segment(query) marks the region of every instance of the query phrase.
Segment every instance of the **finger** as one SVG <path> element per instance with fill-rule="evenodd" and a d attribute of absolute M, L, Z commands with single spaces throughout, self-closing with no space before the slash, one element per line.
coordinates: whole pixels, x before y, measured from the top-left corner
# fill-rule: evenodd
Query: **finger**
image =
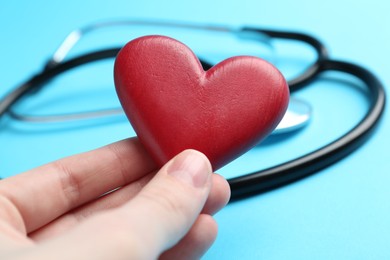
<path fill-rule="evenodd" d="M 36 254 L 44 254 L 47 258 L 66 259 L 84 258 L 93 259 L 115 259 L 120 257 L 124 259 L 156 259 L 162 252 L 176 244 L 185 236 L 199 215 L 209 193 L 211 185 L 211 166 L 206 157 L 200 153 L 192 150 L 187 150 L 177 156 L 165 165 L 133 200 L 121 207 L 101 214 L 97 214 L 62 236 L 56 239 L 52 239 L 42 243 L 38 250 L 44 250 Z M 61 250 L 64 245 L 72 250 Z M 59 255 L 60 250 L 64 253 Z"/>
<path fill-rule="evenodd" d="M 93 151 L 63 159 L 22 174 L 0 181 L 0 196 L 3 196 L 9 200 L 15 205 L 24 221 L 27 233 L 37 229 L 42 226 L 68 211 L 86 202 L 96 198 L 104 193 L 138 179 L 147 173 L 155 169 L 155 166 L 137 139 L 133 138 L 115 143 Z"/>
<path fill-rule="evenodd" d="M 161 260 L 170 259 L 184 259 L 188 260 L 195 259 L 200 259 L 212 245 L 216 238 L 218 229 L 215 220 L 209 215 L 205 214 L 201 214 L 190 230 L 184 238 L 177 244 L 172 248 L 168 250 L 161 255 L 159 259 Z"/>
<path fill-rule="evenodd" d="M 127 185 L 118 190 L 98 199 L 71 212 L 60 217 L 48 225 L 41 228 L 32 233 L 28 236 L 36 241 L 40 241 L 51 238 L 54 236 L 58 236 L 91 216 L 101 212 L 121 206 L 135 197 L 144 186 L 154 177 L 155 173 L 151 173 L 132 183 Z M 202 213 L 211 215 L 214 214 L 226 205 L 230 197 L 230 189 L 228 183 L 222 176 L 213 173 L 212 178 L 212 186 L 204 208 L 202 209 Z"/>

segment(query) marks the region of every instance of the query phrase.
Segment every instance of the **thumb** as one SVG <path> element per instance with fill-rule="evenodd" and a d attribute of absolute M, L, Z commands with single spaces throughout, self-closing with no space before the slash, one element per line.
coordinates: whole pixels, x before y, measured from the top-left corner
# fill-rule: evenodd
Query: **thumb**
<path fill-rule="evenodd" d="M 141 258 L 157 258 L 162 252 L 171 247 L 181 240 L 190 229 L 199 215 L 207 199 L 211 186 L 211 175 L 212 171 L 211 166 L 205 155 L 199 152 L 192 150 L 186 150 L 167 163 L 133 200 L 121 209 L 129 221 L 136 223 L 136 226 L 131 227 L 133 232 L 144 246 L 144 249 L 148 254 L 153 253 L 156 255 L 140 255 Z"/>
<path fill-rule="evenodd" d="M 160 254 L 180 241 L 190 229 L 199 215 L 205 203 L 211 188 L 211 166 L 205 155 L 193 150 L 186 150 L 168 162 L 142 190 L 136 197 L 121 207 L 91 217 L 72 230 L 57 238 L 41 244 L 41 246 L 29 252 L 30 259 L 41 259 L 157 259 Z"/>

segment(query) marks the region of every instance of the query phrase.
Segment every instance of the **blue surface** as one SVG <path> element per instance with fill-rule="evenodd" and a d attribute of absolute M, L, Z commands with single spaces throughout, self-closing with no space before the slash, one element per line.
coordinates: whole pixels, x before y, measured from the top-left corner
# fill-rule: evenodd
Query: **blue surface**
<path fill-rule="evenodd" d="M 183 1 L 80 1 L 71 0 L 62 2 L 46 1 L 3 1 L 0 5 L 0 28 L 1 34 L 0 63 L 1 95 L 40 69 L 67 33 L 76 28 L 98 20 L 106 20 L 110 18 L 124 18 L 165 19 L 237 26 L 246 25 L 298 30 L 316 35 L 328 45 L 333 57 L 362 64 L 376 73 L 390 92 L 390 61 L 389 4 L 385 1 L 284 1 L 238 1 L 234 4 L 227 1 L 195 1 L 190 3 Z M 387 111 L 376 133 L 365 146 L 341 162 L 307 179 L 277 190 L 229 205 L 216 216 L 219 226 L 219 235 L 214 247 L 205 255 L 206 259 L 390 259 L 390 210 L 389 139 L 390 123 Z M 270 139 L 221 170 L 224 175 L 229 177 L 260 168 L 267 167 L 310 151 L 332 140 L 353 126 L 362 116 L 368 107 L 359 90 L 359 82 L 342 75 L 327 74 L 309 88 L 296 95 L 313 103 L 314 115 L 312 122 L 306 129 L 288 138 Z M 0 141 L 0 162 L 1 176 L 9 176 L 65 156 L 95 148 L 134 134 L 123 116 L 106 121 L 75 125 L 32 126 L 12 121 L 8 118 L 1 120 Z M 73 73 L 60 79 L 54 92 L 69 86 L 75 87 L 112 85 L 111 65 L 104 63 L 87 74 L 92 81 L 87 81 L 85 74 Z M 111 42 L 101 35 L 89 44 L 98 48 L 100 42 Z M 87 97 L 77 103 L 95 104 L 100 97 Z M 77 102 L 71 97 L 57 99 L 59 103 L 71 100 Z M 82 45 L 74 53 L 81 52 L 89 46 Z M 296 55 L 286 59 L 297 62 Z"/>

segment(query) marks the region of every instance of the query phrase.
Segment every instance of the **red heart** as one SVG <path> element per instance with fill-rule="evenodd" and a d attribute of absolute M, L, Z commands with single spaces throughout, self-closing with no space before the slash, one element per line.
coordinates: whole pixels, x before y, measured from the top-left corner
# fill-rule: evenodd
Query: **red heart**
<path fill-rule="evenodd" d="M 162 165 L 184 149 L 195 149 L 204 153 L 210 160 L 215 170 L 223 166 L 244 153 L 255 145 L 275 128 L 284 114 L 287 107 L 289 96 L 288 86 L 283 76 L 274 66 L 259 58 L 248 56 L 233 57 L 222 62 L 205 72 L 195 54 L 185 45 L 173 39 L 162 36 L 145 36 L 129 42 L 119 53 L 115 62 L 114 74 L 116 89 L 124 110 L 140 140 L 158 164 Z"/>

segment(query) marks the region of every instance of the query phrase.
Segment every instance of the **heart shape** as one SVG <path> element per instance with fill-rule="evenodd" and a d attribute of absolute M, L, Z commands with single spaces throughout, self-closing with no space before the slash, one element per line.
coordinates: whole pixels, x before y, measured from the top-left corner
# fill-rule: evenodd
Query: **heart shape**
<path fill-rule="evenodd" d="M 258 143 L 274 129 L 282 118 L 287 108 L 289 96 L 288 86 L 282 74 L 272 65 L 262 59 L 250 56 L 240 56 L 227 59 L 208 70 L 204 71 L 197 57 L 186 45 L 171 38 L 163 36 L 145 36 L 134 40 L 125 45 L 117 56 L 114 68 L 114 76 L 117 93 L 127 116 L 140 140 L 154 159 L 160 166 L 185 149 L 195 149 L 204 153 L 211 162 L 214 170 L 218 169 L 244 153 Z"/>

